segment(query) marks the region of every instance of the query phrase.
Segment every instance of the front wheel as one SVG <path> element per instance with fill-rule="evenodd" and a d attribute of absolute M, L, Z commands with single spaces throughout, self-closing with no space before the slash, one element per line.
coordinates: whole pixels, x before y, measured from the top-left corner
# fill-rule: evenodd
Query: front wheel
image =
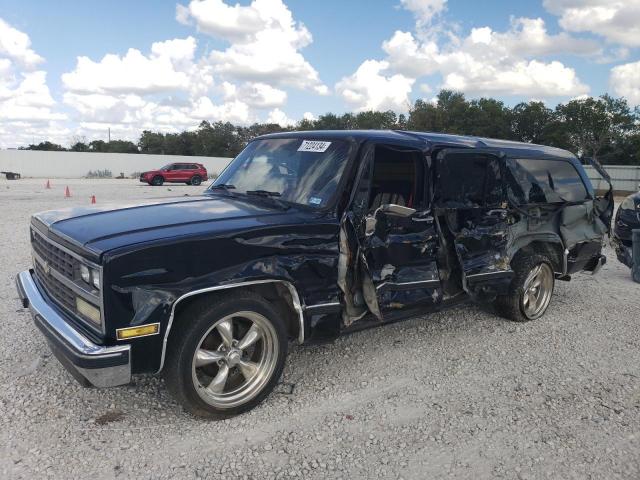
<path fill-rule="evenodd" d="M 162 176 L 158 175 L 157 175 L 153 177 L 151 183 L 152 186 L 162 186 L 164 182 L 164 178 Z"/>
<path fill-rule="evenodd" d="M 195 186 L 199 186 L 202 182 L 202 180 L 200 176 L 197 175 L 193 177 L 192 178 L 189 183 L 191 185 Z"/>
<path fill-rule="evenodd" d="M 555 280 L 554 272 L 549 259 L 543 255 L 536 255 L 526 256 L 522 255 L 515 258 L 512 265 L 515 275 L 510 285 L 508 294 L 497 297 L 494 304 L 497 312 L 503 317 L 514 321 L 523 322 L 534 320 L 544 315 L 550 303 L 554 288 Z"/>
<path fill-rule="evenodd" d="M 287 333 L 282 317 L 272 305 L 260 296 L 246 292 L 194 303 L 182 313 L 183 322 L 178 321 L 169 340 L 164 375 L 168 389 L 187 411 L 198 416 L 217 419 L 230 417 L 246 411 L 256 406 L 271 392 L 281 375 L 287 352 Z"/>

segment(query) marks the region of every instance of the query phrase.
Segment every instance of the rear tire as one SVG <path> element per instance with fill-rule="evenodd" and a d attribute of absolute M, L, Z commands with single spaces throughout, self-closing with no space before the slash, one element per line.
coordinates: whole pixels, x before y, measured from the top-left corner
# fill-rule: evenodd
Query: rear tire
<path fill-rule="evenodd" d="M 158 175 L 157 175 L 153 177 L 150 184 L 153 186 L 162 186 L 164 182 L 164 178 L 162 176 Z"/>
<path fill-rule="evenodd" d="M 522 255 L 516 256 L 512 262 L 512 267 L 515 275 L 509 287 L 508 294 L 498 296 L 494 302 L 494 306 L 498 314 L 507 319 L 519 322 L 526 322 L 542 317 L 546 311 L 550 303 L 554 288 L 555 280 L 552 264 L 548 257 L 536 254 L 528 256 Z"/>
<path fill-rule="evenodd" d="M 223 297 L 205 298 L 192 304 L 181 313 L 180 318 L 187 320 L 176 323 L 170 336 L 163 375 L 168 389 L 187 412 L 197 416 L 212 419 L 221 419 L 234 416 L 254 408 L 272 391 L 281 376 L 287 353 L 288 334 L 282 315 L 265 298 L 250 292 L 227 294 Z"/>

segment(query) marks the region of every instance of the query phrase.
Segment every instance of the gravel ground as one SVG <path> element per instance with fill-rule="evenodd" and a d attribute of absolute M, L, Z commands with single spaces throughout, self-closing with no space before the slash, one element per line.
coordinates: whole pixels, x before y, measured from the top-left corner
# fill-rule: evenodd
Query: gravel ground
<path fill-rule="evenodd" d="M 86 204 L 94 193 L 99 203 L 199 192 L 198 187 L 168 186 L 153 188 L 126 180 L 55 180 L 51 190 L 44 190 L 44 180 L 0 181 L 0 273 L 0 478 L 102 478 L 125 477 L 160 478 L 460 478 L 537 478 L 588 479 L 640 478 L 640 285 L 631 281 L 629 269 L 618 263 L 608 247 L 609 262 L 597 276 L 578 275 L 570 282 L 558 282 L 551 306 L 544 318 L 528 324 L 513 324 L 473 305 L 344 337 L 329 345 L 292 349 L 281 385 L 264 403 L 250 413 L 228 420 L 210 423 L 189 416 L 170 398 L 160 378 L 139 375 L 130 386 L 103 390 L 80 388 L 52 356 L 27 312 L 20 308 L 14 286 L 14 273 L 29 267 L 28 216 L 35 211 Z M 63 198 L 64 185 L 69 185 L 73 197 Z"/>

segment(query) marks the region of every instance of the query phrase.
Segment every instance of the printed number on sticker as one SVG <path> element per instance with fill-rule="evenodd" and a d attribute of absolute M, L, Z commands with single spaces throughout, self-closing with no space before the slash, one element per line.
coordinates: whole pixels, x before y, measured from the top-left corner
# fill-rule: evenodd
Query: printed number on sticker
<path fill-rule="evenodd" d="M 326 151 L 331 144 L 331 142 L 323 141 L 318 141 L 304 140 L 298 149 L 298 151 L 309 152 L 313 152 L 322 153 Z"/>

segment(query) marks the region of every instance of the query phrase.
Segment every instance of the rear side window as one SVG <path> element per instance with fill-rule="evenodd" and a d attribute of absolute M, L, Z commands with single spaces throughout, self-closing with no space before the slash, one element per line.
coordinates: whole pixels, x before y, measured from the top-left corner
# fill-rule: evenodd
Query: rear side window
<path fill-rule="evenodd" d="M 502 201 L 502 187 L 500 161 L 496 156 L 484 154 L 471 154 L 467 152 L 449 153 L 437 164 L 438 179 L 436 183 L 436 201 L 440 206 L 463 207 L 491 207 L 498 206 Z"/>
<path fill-rule="evenodd" d="M 512 165 L 512 172 L 516 181 L 510 183 L 510 189 L 517 202 L 523 204 L 574 202 L 580 202 L 589 198 L 584 183 L 573 165 L 568 162 L 557 160 L 517 159 Z"/>

